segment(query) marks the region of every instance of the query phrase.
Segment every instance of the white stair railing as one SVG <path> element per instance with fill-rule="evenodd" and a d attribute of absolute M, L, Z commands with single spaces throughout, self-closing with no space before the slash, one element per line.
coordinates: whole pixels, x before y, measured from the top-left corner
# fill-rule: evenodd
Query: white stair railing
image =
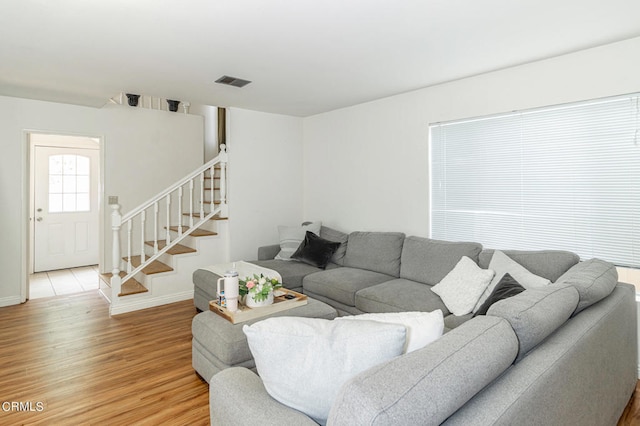
<path fill-rule="evenodd" d="M 152 198 L 126 214 L 122 215 L 118 204 L 111 205 L 112 211 L 111 217 L 113 238 L 112 257 L 113 267 L 111 281 L 112 303 L 117 300 L 122 284 L 139 272 L 189 235 L 197 228 L 217 214 L 221 217 L 228 217 L 228 207 L 226 197 L 226 170 L 228 159 L 225 145 L 223 144 L 217 157 L 208 162 Z M 140 264 L 136 267 L 132 266 L 134 229 L 137 225 L 140 236 Z M 121 233 L 125 230 L 126 246 L 126 275 L 120 276 L 123 259 L 121 252 Z M 199 195 L 198 206 L 198 221 L 194 220 L 194 190 L 197 185 Z M 166 217 L 163 224 L 167 232 L 159 231 L 161 204 L 165 204 L 164 213 Z M 153 255 L 147 256 L 144 252 L 148 234 L 152 235 L 151 244 Z M 172 238 L 170 229 L 172 225 L 172 206 L 175 213 L 177 236 Z M 160 250 L 158 235 L 164 235 L 165 246 Z M 215 172 L 218 167 L 220 186 L 215 188 Z M 188 225 L 183 225 L 183 216 L 187 212 L 189 219 Z M 207 177 L 211 180 L 211 188 L 204 188 Z M 210 201 L 204 201 L 205 193 L 210 189 Z M 215 199 L 215 189 L 219 189 L 219 201 Z M 147 210 L 151 211 L 152 219 L 147 220 Z M 189 190 L 188 196 L 184 197 L 184 186 Z M 209 213 L 205 211 L 205 205 L 209 205 Z M 147 233 L 149 226 L 154 228 Z"/>

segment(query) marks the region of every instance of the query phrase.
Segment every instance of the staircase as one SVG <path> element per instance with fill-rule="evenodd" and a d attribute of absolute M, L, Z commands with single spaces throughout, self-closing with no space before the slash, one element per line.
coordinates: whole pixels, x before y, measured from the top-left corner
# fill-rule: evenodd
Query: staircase
<path fill-rule="evenodd" d="M 193 298 L 192 274 L 198 268 L 216 263 L 228 262 L 228 232 L 227 227 L 228 207 L 226 197 L 226 179 L 227 155 L 225 145 L 221 145 L 219 155 L 140 206 L 122 216 L 119 204 L 111 204 L 113 240 L 112 261 L 113 269 L 107 285 L 101 285 L 101 291 L 111 303 L 110 314 L 114 315 Z"/>

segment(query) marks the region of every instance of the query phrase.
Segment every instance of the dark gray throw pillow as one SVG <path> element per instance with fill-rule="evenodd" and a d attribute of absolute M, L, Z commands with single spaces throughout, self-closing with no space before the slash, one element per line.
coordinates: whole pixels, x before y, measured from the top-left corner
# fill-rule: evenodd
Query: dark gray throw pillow
<path fill-rule="evenodd" d="M 342 243 L 326 240 L 307 230 L 304 240 L 291 257 L 292 258 L 319 268 L 324 269 L 337 249 L 338 249 Z"/>
<path fill-rule="evenodd" d="M 491 305 L 499 301 L 516 295 L 524 291 L 526 289 L 516 281 L 509 273 L 505 273 L 504 275 L 486 301 L 485 301 L 474 315 L 474 317 L 478 315 L 485 315 Z"/>

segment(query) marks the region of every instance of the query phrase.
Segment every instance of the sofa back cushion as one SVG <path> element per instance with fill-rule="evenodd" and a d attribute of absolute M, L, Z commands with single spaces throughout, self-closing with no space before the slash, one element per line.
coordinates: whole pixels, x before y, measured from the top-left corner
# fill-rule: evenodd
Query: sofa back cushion
<path fill-rule="evenodd" d="M 611 263 L 598 259 L 591 259 L 586 261 L 578 263 L 570 269 L 557 280 L 556 284 L 561 285 L 572 285 L 577 289 L 579 296 L 579 302 L 574 313 L 574 315 L 586 308 L 606 297 L 612 292 L 616 285 L 618 280 L 618 275 L 616 267 Z"/>
<path fill-rule="evenodd" d="M 517 361 L 521 359 L 531 350 L 568 320 L 574 311 L 578 303 L 578 291 L 572 286 L 549 285 L 544 287 L 530 289 L 514 296 L 497 302 L 488 309 L 487 315 L 496 316 L 506 319 L 510 323 L 518 338 L 519 344 L 519 350 Z"/>
<path fill-rule="evenodd" d="M 570 268 L 579 262 L 579 257 L 574 253 L 566 251 L 556 250 L 525 251 L 513 250 L 502 250 L 502 252 L 521 265 L 533 274 L 543 277 L 554 282 Z M 490 249 L 484 249 L 479 256 L 479 266 L 484 269 L 488 268 L 493 256 L 494 250 Z"/>
<path fill-rule="evenodd" d="M 448 273 L 452 271 L 461 258 L 465 256 L 478 263 L 478 257 L 482 249 L 482 244 L 470 242 L 451 242 L 413 236 L 409 236 L 405 239 L 402 251 L 400 273 L 399 277 L 430 285 L 437 285 Z"/>
<path fill-rule="evenodd" d="M 385 274 L 396 277 L 399 277 L 402 248 L 405 236 L 403 233 L 393 232 L 353 232 L 349 235 L 346 253 L 344 259 L 344 266 L 368 270 Z"/>
<path fill-rule="evenodd" d="M 503 319 L 492 317 L 478 317 L 461 325 L 425 347 L 364 371 L 343 385 L 330 411 L 328 423 L 335 426 L 350 425 L 434 425 L 443 423 L 446 419 L 504 372 L 513 362 L 518 350 L 517 338 L 508 323 Z"/>

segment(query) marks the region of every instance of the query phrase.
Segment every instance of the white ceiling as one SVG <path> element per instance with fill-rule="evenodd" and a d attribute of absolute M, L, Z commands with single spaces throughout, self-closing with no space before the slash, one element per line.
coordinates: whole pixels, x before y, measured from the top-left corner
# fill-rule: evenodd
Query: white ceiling
<path fill-rule="evenodd" d="M 0 94 L 101 107 L 109 98 L 122 91 L 219 106 L 229 106 L 300 116 L 307 116 L 477 74 L 621 40 L 640 36 L 640 0 L 226 0 L 0 0 Z M 242 90 L 213 83 L 224 74 L 253 81 Z"/>

